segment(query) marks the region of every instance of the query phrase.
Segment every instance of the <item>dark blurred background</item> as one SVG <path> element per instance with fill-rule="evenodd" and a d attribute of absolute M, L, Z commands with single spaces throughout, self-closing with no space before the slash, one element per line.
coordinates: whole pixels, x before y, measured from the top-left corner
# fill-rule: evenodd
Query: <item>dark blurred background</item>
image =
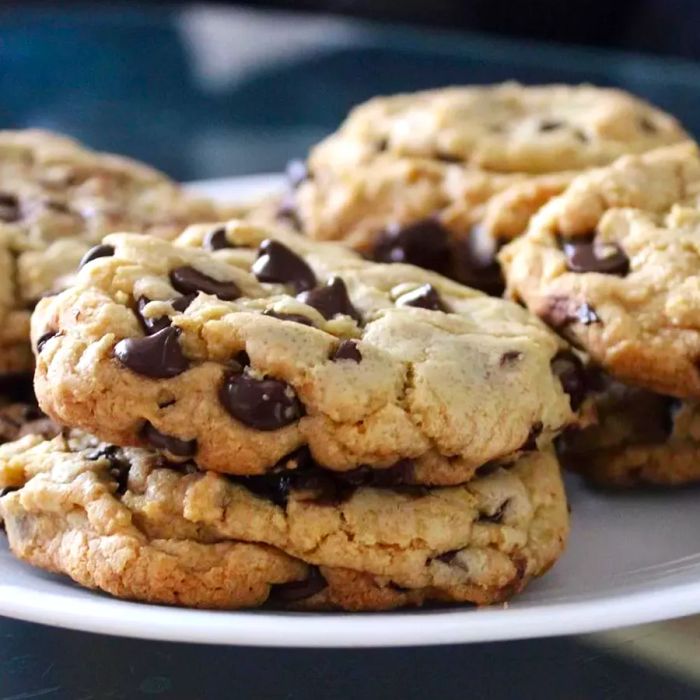
<path fill-rule="evenodd" d="M 233 4 L 95 3 L 1 3 L 0 13 L 0 127 L 40 126 L 67 132 L 98 148 L 139 156 L 182 180 L 280 170 L 289 158 L 304 154 L 310 145 L 335 128 L 350 106 L 373 95 L 454 83 L 482 83 L 515 78 L 524 82 L 584 81 L 625 87 L 676 113 L 693 132 L 700 130 L 700 2 L 689 0 L 528 0 L 514 3 L 507 0 L 325 0 L 276 1 Z"/>

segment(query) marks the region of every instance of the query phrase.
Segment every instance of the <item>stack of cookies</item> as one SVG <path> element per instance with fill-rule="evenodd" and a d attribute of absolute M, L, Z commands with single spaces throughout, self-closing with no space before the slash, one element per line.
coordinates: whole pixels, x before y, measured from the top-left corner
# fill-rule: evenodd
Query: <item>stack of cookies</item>
<path fill-rule="evenodd" d="M 4 487 L 17 487 L 0 501 L 11 549 L 21 558 L 120 596 L 196 606 L 231 607 L 258 605 L 267 600 L 309 608 L 381 609 L 431 600 L 488 603 L 508 598 L 557 560 L 568 534 L 568 512 L 551 439 L 575 421 L 571 397 L 579 388 L 578 366 L 561 340 L 521 307 L 471 290 L 418 267 L 369 263 L 344 248 L 234 222 L 189 228 L 175 244 L 148 236 L 117 234 L 106 237 L 64 292 L 38 302 L 32 321 L 37 362 L 35 384 L 41 407 L 66 429 L 51 442 L 34 435 L 1 447 L 0 476 Z"/>
<path fill-rule="evenodd" d="M 375 610 L 437 602 L 487 604 L 506 600 L 555 563 L 568 540 L 569 516 L 555 444 L 568 463 L 603 483 L 681 482 L 696 478 L 700 424 L 693 398 L 699 395 L 700 319 L 695 319 L 700 220 L 700 157 L 675 119 L 623 92 L 586 87 L 494 87 L 458 88 L 374 100 L 356 109 L 336 133 L 315 148 L 305 166 L 292 168 L 293 187 L 284 199 L 223 224 L 213 204 L 191 200 L 162 175 L 44 134 L 0 134 L 0 212 L 8 211 L 0 232 L 11 288 L 0 295 L 7 317 L 0 343 L 0 365 L 16 374 L 35 366 L 34 386 L 40 409 L 3 400 L 8 442 L 0 446 L 0 515 L 16 557 L 123 598 L 198 607 Z"/>

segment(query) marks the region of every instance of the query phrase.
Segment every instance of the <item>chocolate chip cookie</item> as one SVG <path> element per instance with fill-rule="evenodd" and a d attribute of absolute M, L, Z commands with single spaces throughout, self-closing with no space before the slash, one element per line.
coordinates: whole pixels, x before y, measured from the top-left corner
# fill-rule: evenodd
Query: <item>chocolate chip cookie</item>
<path fill-rule="evenodd" d="M 560 196 L 551 201 L 534 218 L 526 235 L 507 246 L 500 255 L 511 296 L 524 302 L 534 312 L 590 355 L 593 361 L 621 381 L 682 398 L 700 397 L 700 166 L 697 145 L 686 143 L 638 156 L 627 156 L 608 167 L 583 174 Z"/>
<path fill-rule="evenodd" d="M 363 467 L 388 468 L 407 458 L 414 461 L 417 483 L 462 483 L 489 461 L 509 459 L 520 451 L 544 446 L 573 420 L 578 401 L 575 371 L 567 362 L 564 342 L 519 305 L 485 296 L 418 267 L 368 263 L 341 246 L 313 242 L 303 237 L 232 222 L 227 225 L 197 226 L 187 231 L 177 245 L 148 236 L 112 234 L 64 293 L 40 301 L 33 317 L 33 340 L 37 355 L 36 390 L 41 407 L 59 423 L 84 429 L 114 444 L 157 447 L 174 459 L 194 459 L 203 469 L 255 475 L 278 467 L 282 457 L 307 444 L 316 460 L 329 470 L 346 471 Z"/>
<path fill-rule="evenodd" d="M 645 484 L 672 486 L 700 481 L 700 404 L 695 401 L 684 401 L 623 384 L 602 373 L 597 373 L 594 390 L 588 393 L 597 414 L 597 422 L 583 429 L 567 431 L 558 441 L 558 448 L 563 464 L 602 486 L 630 487 Z"/>
<path fill-rule="evenodd" d="M 195 221 L 217 220 L 217 212 L 210 203 L 186 197 L 177 186 L 161 173 L 128 159 L 89 151 L 71 139 L 41 131 L 0 131 L 0 375 L 31 370 L 32 356 L 29 341 L 29 315 L 38 299 L 61 288 L 68 280 L 86 251 L 108 233 L 119 230 L 144 231 L 170 239 Z"/>
<path fill-rule="evenodd" d="M 47 443 L 34 435 L 0 447 L 0 486 L 9 489 L 0 500 L 0 509 L 13 553 L 32 564 L 67 574 L 83 585 L 100 588 L 120 597 L 202 607 L 256 606 L 268 599 L 278 605 L 308 608 L 381 609 L 433 601 L 488 603 L 501 601 L 520 591 L 532 577 L 542 574 L 559 558 L 568 536 L 568 513 L 557 461 L 550 451 L 533 453 L 461 486 L 427 489 L 324 472 L 298 455 L 289 458 L 298 462 L 295 472 L 257 477 L 232 477 L 198 471 L 192 463 L 172 463 L 152 450 L 114 447 L 74 431 Z"/>
<path fill-rule="evenodd" d="M 365 255 L 383 262 L 410 262 L 436 271 L 493 294 L 503 290 L 495 253 L 500 245 L 522 233 L 535 210 L 566 187 L 577 171 L 612 162 L 620 154 L 641 152 L 688 138 L 673 117 L 622 91 L 585 86 L 556 85 L 531 87 L 508 83 L 502 85 L 461 87 L 376 98 L 354 109 L 338 131 L 313 149 L 305 171 L 297 164 L 289 171 L 293 192 L 280 203 L 279 218 L 316 239 L 342 240 Z"/>

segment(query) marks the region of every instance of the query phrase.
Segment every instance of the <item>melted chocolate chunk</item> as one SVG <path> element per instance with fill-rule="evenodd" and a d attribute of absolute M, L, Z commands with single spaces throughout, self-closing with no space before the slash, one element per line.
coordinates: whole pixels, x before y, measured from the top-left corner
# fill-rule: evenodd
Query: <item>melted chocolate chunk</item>
<path fill-rule="evenodd" d="M 171 300 L 171 304 L 174 309 L 175 310 L 181 313 L 183 313 L 196 298 L 198 296 L 197 293 L 193 293 L 184 295 L 175 299 Z"/>
<path fill-rule="evenodd" d="M 47 342 L 58 334 L 58 331 L 52 330 L 48 330 L 38 338 L 36 345 L 37 352 L 40 353 Z"/>
<path fill-rule="evenodd" d="M 481 227 L 475 226 L 466 238 L 455 243 L 453 247 L 453 277 L 461 283 L 484 292 L 493 296 L 501 296 L 505 288 L 504 282 L 500 266 L 496 259 L 497 246 L 495 241 L 489 238 Z"/>
<path fill-rule="evenodd" d="M 479 518 L 479 522 L 483 522 L 494 523 L 498 524 L 502 522 L 505 512 L 510 502 L 510 499 L 506 499 L 498 508 L 493 514 L 489 515 L 484 514 L 480 514 Z"/>
<path fill-rule="evenodd" d="M 289 184 L 293 189 L 298 188 L 305 180 L 309 178 L 309 174 L 305 161 L 298 159 L 293 159 L 288 162 L 285 171 L 286 177 Z"/>
<path fill-rule="evenodd" d="M 345 283 L 340 277 L 331 277 L 324 286 L 297 295 L 298 300 L 316 309 L 325 319 L 330 320 L 337 315 L 347 315 L 353 318 L 358 324 L 362 322 L 362 317 L 350 300 Z"/>
<path fill-rule="evenodd" d="M 184 266 L 175 269 L 170 272 L 170 280 L 173 287 L 178 291 L 186 295 L 201 292 L 208 294 L 214 295 L 223 300 L 227 301 L 234 300 L 240 297 L 241 293 L 239 288 L 234 281 L 220 281 L 210 277 L 190 266 Z"/>
<path fill-rule="evenodd" d="M 0 193 L 0 221 L 11 223 L 17 221 L 20 217 L 20 209 L 19 202 L 16 196 L 6 193 Z"/>
<path fill-rule="evenodd" d="M 170 378 L 178 375 L 188 369 L 189 362 L 183 353 L 178 339 L 181 332 L 179 328 L 169 326 L 149 336 L 141 338 L 130 338 L 119 341 L 114 348 L 114 355 L 125 367 L 139 374 L 155 378 Z"/>
<path fill-rule="evenodd" d="M 449 232 L 439 221 L 433 218 L 428 218 L 402 227 L 398 225 L 390 225 L 380 234 L 374 248 L 373 257 L 375 261 L 387 263 L 407 263 L 434 270 L 444 274 L 449 272 L 451 261 Z"/>
<path fill-rule="evenodd" d="M 447 313 L 451 310 L 444 302 L 436 289 L 431 284 L 425 284 L 418 288 L 399 297 L 396 302 L 397 306 L 407 306 L 421 308 L 434 311 L 441 311 Z"/>
<path fill-rule="evenodd" d="M 148 335 L 152 335 L 170 326 L 171 322 L 170 318 L 166 315 L 158 317 L 146 317 L 143 312 L 145 307 L 151 301 L 145 297 L 140 297 L 137 302 L 136 309 L 137 316 L 144 330 Z"/>
<path fill-rule="evenodd" d="M 538 421 L 532 425 L 531 429 L 526 440 L 520 449 L 524 451 L 536 451 L 538 448 L 537 443 L 537 439 L 541 434 L 543 430 L 543 426 L 542 422 Z"/>
<path fill-rule="evenodd" d="M 282 381 L 269 378 L 257 379 L 246 373 L 230 373 L 225 377 L 219 393 L 220 402 L 232 416 L 246 425 L 255 429 L 267 431 L 279 429 L 296 421 L 304 415 L 304 408 L 290 385 Z"/>
<path fill-rule="evenodd" d="M 620 247 L 615 244 L 598 245 L 594 234 L 588 236 L 571 239 L 563 239 L 561 244 L 567 263 L 567 267 L 571 272 L 582 273 L 592 272 L 622 276 L 626 275 L 629 271 L 629 259 Z"/>
<path fill-rule="evenodd" d="M 146 422 L 141 431 L 141 438 L 151 446 L 157 449 L 166 451 L 176 457 L 187 458 L 192 457 L 196 454 L 197 446 L 197 439 L 185 440 L 164 434 L 157 430 L 150 422 Z"/>
<path fill-rule="evenodd" d="M 273 310 L 266 310 L 263 315 L 281 320 L 298 323 L 303 325 L 312 326 L 314 325 L 311 319 L 301 314 L 287 313 L 280 313 Z"/>
<path fill-rule="evenodd" d="M 106 244 L 101 244 L 92 248 L 85 253 L 78 265 L 78 269 L 80 269 L 93 260 L 103 257 L 109 257 L 115 255 L 115 249 L 113 246 Z"/>
<path fill-rule="evenodd" d="M 343 340 L 331 356 L 332 361 L 345 360 L 349 360 L 359 364 L 362 360 L 362 356 L 357 346 L 357 341 L 353 340 Z"/>
<path fill-rule="evenodd" d="M 252 267 L 252 272 L 260 282 L 270 283 L 291 284 L 297 294 L 313 288 L 316 284 L 316 278 L 311 268 L 303 259 L 286 246 L 276 240 L 266 239 L 260 245 L 257 259 Z"/>
<path fill-rule="evenodd" d="M 553 373 L 558 377 L 562 385 L 563 390 L 569 397 L 572 410 L 577 410 L 583 402 L 586 396 L 588 389 L 587 375 L 582 362 L 575 354 L 569 351 L 562 351 L 553 358 L 551 364 Z"/>
<path fill-rule="evenodd" d="M 221 227 L 208 232 L 204 239 L 204 246 L 211 251 L 215 251 L 223 249 L 235 248 L 236 246 L 229 241 L 227 237 L 225 228 Z"/>
<path fill-rule="evenodd" d="M 291 603 L 303 600 L 311 597 L 326 588 L 328 584 L 317 567 L 310 567 L 307 580 L 289 582 L 272 586 L 269 600 L 273 603 Z"/>
<path fill-rule="evenodd" d="M 291 492 L 296 492 L 298 499 L 321 505 L 335 506 L 349 499 L 358 487 L 389 488 L 411 494 L 413 489 L 414 495 L 422 496 L 426 493 L 419 487 L 412 486 L 415 470 L 414 462 L 408 459 L 402 460 L 389 468 L 375 469 L 365 466 L 344 472 L 333 472 L 316 464 L 307 447 L 302 447 L 281 459 L 271 471 L 264 475 L 247 477 L 228 476 L 231 481 L 241 484 L 258 496 L 269 499 L 277 505 L 284 507 Z"/>
<path fill-rule="evenodd" d="M 118 447 L 113 445 L 108 445 L 100 448 L 86 455 L 89 460 L 107 459 L 110 465 L 109 470 L 110 474 L 117 484 L 116 495 L 122 495 L 127 491 L 129 470 L 131 465 L 127 460 L 120 456 L 120 451 Z"/>

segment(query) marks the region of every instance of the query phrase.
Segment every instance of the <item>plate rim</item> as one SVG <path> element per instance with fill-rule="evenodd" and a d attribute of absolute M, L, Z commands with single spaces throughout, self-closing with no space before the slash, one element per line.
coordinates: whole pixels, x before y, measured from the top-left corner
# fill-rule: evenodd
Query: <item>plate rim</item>
<path fill-rule="evenodd" d="M 65 577 L 56 578 L 61 586 L 57 591 L 36 590 L 11 583 L 0 583 L 0 614 L 11 618 L 80 631 L 152 640 L 263 647 L 310 648 L 367 648 L 423 646 L 513 640 L 595 632 L 681 617 L 700 612 L 700 580 L 668 584 L 661 590 L 614 591 L 565 602 L 536 602 L 521 607 L 517 604 L 478 608 L 452 608 L 374 613 L 302 613 L 263 610 L 235 611 L 196 610 L 121 600 L 80 588 L 81 598 L 73 598 L 69 591 L 78 586 Z M 279 190 L 285 179 L 279 174 L 260 174 L 250 176 L 221 178 L 185 184 L 190 191 L 237 203 L 252 200 Z M 12 565 L 27 570 L 27 576 L 47 576 L 44 572 L 36 573 L 27 565 L 11 558 Z M 0 543 L 0 553 L 12 557 L 4 543 Z M 235 190 L 228 196 L 220 193 Z"/>

